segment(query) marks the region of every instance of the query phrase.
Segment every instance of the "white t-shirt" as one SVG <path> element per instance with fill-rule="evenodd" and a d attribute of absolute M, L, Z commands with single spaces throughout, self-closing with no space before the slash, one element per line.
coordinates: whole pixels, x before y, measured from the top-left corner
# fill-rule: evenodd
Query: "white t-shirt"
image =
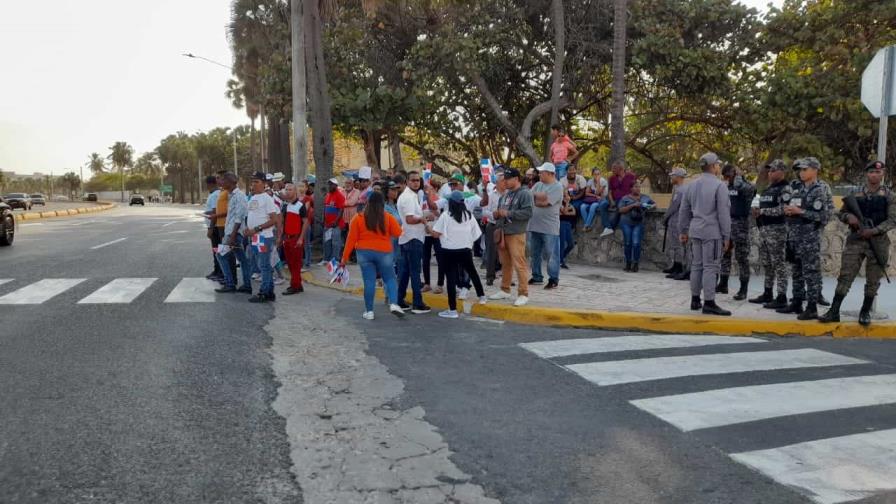
<path fill-rule="evenodd" d="M 272 197 L 265 193 L 253 195 L 248 203 L 248 208 L 247 225 L 250 229 L 263 224 L 270 220 L 270 214 L 276 214 L 281 211 L 276 205 Z M 273 238 L 273 227 L 268 227 L 260 232 L 260 236 L 267 238 Z"/>
<path fill-rule="evenodd" d="M 472 249 L 474 242 L 482 235 L 481 230 L 478 224 L 474 218 L 464 218 L 463 222 L 459 223 L 445 211 L 438 219 L 432 229 L 441 234 L 440 241 L 442 248 L 451 250 L 466 249 Z"/>
<path fill-rule="evenodd" d="M 426 232 L 424 223 L 413 224 L 409 224 L 406 219 L 408 215 L 422 218 L 423 213 L 419 198 L 417 194 L 409 188 L 406 188 L 399 197 L 397 203 L 397 209 L 401 217 L 402 233 L 399 239 L 399 244 L 404 244 L 414 239 L 416 239 L 422 242 L 425 240 Z"/>
<path fill-rule="evenodd" d="M 606 197 L 608 196 L 608 183 L 606 178 L 600 176 L 599 186 L 603 188 L 603 196 Z M 586 187 L 592 189 L 592 191 L 596 193 L 598 192 L 595 183 L 594 178 L 588 180 Z"/>

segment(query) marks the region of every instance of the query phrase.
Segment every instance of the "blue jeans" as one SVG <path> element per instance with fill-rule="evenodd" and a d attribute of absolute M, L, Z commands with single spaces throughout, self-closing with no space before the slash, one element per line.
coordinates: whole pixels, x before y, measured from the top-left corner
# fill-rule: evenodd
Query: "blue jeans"
<path fill-rule="evenodd" d="M 235 264 L 231 260 L 232 254 L 241 265 L 242 285 L 251 289 L 251 279 L 252 269 L 249 264 L 244 247 L 247 240 L 241 235 L 237 235 L 234 245 L 230 253 L 225 256 L 217 255 L 217 258 L 222 270 L 224 277 L 225 287 L 232 288 L 236 288 L 236 273 L 234 269 Z"/>
<path fill-rule="evenodd" d="M 532 279 L 538 282 L 543 281 L 541 264 L 543 256 L 547 261 L 547 272 L 550 281 L 559 281 L 560 261 L 560 242 L 559 235 L 552 235 L 536 232 L 530 232 L 529 236 L 531 260 Z"/>
<path fill-rule="evenodd" d="M 622 222 L 620 223 L 624 238 L 624 257 L 626 263 L 634 263 L 640 261 L 642 242 L 645 227 L 643 222 L 637 223 Z"/>
<path fill-rule="evenodd" d="M 555 164 L 556 176 L 557 180 L 561 180 L 566 177 L 569 164 L 568 161 L 562 161 Z"/>
<path fill-rule="evenodd" d="M 261 275 L 261 286 L 258 294 L 273 294 L 273 269 L 271 263 L 271 254 L 276 252 L 275 246 L 275 241 L 273 237 L 259 237 L 259 242 L 264 244 L 265 251 L 261 252 L 252 244 L 249 245 L 253 250 L 256 265 Z"/>
<path fill-rule="evenodd" d="M 412 289 L 413 301 L 412 306 L 423 306 L 421 288 L 422 290 L 421 274 L 423 247 L 423 242 L 416 239 L 412 239 L 408 242 L 400 245 L 401 255 L 399 262 L 399 274 L 398 297 L 401 303 L 405 303 L 408 285 L 410 283 Z"/>
<path fill-rule="evenodd" d="M 599 211 L 600 213 L 602 224 L 606 227 L 609 221 L 608 212 L 609 202 L 607 199 L 603 199 L 599 202 L 587 203 L 582 204 L 580 212 L 584 222 L 584 226 L 589 228 L 593 227 L 594 221 Z"/>
<path fill-rule="evenodd" d="M 376 283 L 377 273 L 382 278 L 385 289 L 386 297 L 390 303 L 397 303 L 397 284 L 393 266 L 393 254 L 371 250 L 357 249 L 356 253 L 363 280 L 363 286 L 365 307 L 366 311 L 373 311 L 376 288 Z"/>
<path fill-rule="evenodd" d="M 560 220 L 560 234 L 559 238 L 560 242 L 560 263 L 565 264 L 568 253 L 574 248 L 575 244 L 573 233 L 573 226 L 572 222 Z"/>
<path fill-rule="evenodd" d="M 304 231 L 304 245 L 303 266 L 306 268 L 310 268 L 311 264 L 312 233 L 312 226 L 306 226 L 306 228 Z"/>
<path fill-rule="evenodd" d="M 323 242 L 323 260 L 328 261 L 334 258 L 337 262 L 341 262 L 342 250 L 343 247 L 341 229 L 337 228 L 325 229 L 324 232 L 330 231 L 331 239 Z"/>

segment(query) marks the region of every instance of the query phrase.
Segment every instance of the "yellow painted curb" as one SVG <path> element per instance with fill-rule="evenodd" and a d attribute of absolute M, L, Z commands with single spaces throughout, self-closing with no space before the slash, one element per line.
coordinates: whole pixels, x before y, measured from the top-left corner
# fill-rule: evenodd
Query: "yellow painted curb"
<path fill-rule="evenodd" d="M 101 203 L 96 206 L 90 207 L 80 207 L 76 209 L 72 209 L 53 211 L 18 213 L 14 213 L 14 217 L 16 221 L 27 220 L 35 220 L 47 218 L 58 217 L 109 210 L 115 207 L 115 204 L 109 203 Z"/>
<path fill-rule="evenodd" d="M 506 304 L 489 304 L 481 305 L 473 301 L 471 314 L 481 317 L 534 325 L 603 329 L 622 329 L 648 331 L 662 333 L 700 333 L 741 336 L 746 335 L 807 336 L 826 336 L 838 338 L 863 338 L 896 339 L 896 322 L 875 323 L 867 328 L 853 322 L 847 323 L 825 324 L 815 321 L 749 319 L 711 316 L 632 312 L 606 312 L 593 310 L 553 308 L 528 305 L 521 308 Z M 320 287 L 330 288 L 355 295 L 362 295 L 363 287 L 343 289 L 315 280 L 311 272 L 303 272 L 304 281 Z M 447 297 L 426 293 L 423 300 L 433 308 L 448 309 Z M 383 299 L 382 289 L 378 289 L 377 298 Z M 463 301 L 458 300 L 458 309 L 462 311 Z"/>

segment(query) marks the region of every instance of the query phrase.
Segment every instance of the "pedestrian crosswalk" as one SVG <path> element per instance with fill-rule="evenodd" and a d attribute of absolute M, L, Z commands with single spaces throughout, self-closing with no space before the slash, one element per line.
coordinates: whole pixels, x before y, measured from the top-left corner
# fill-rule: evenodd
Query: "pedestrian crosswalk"
<path fill-rule="evenodd" d="M 689 393 L 644 397 L 625 397 L 632 405 L 686 432 L 740 426 L 754 421 L 755 443 L 764 449 L 728 454 L 732 459 L 804 494 L 819 504 L 832 504 L 853 501 L 896 490 L 896 428 L 866 432 L 857 425 L 857 433 L 768 448 L 768 437 L 763 435 L 763 421 L 786 418 L 792 423 L 798 422 L 801 415 L 820 415 L 850 408 L 870 408 L 896 405 L 896 374 L 882 374 L 771 383 L 762 383 L 764 372 L 786 370 L 790 373 L 821 368 L 867 370 L 856 366 L 874 364 L 866 360 L 810 348 L 771 350 L 767 340 L 759 338 L 688 335 L 628 335 L 621 336 L 522 343 L 521 347 L 570 371 L 602 388 L 641 383 L 658 383 L 692 377 L 716 377 L 705 382 L 718 384 L 721 378 L 738 372 L 749 376 L 750 384 L 692 392 L 702 381 L 689 380 Z M 680 382 L 670 382 L 659 389 L 674 388 Z M 634 390 L 648 390 L 652 387 L 634 387 Z M 656 355 L 663 352 L 676 355 Z"/>
<path fill-rule="evenodd" d="M 146 295 L 153 289 L 170 289 L 163 303 L 213 303 L 219 298 L 215 290 L 220 284 L 203 278 L 186 277 L 177 280 L 176 286 L 171 286 L 172 281 L 162 281 L 158 278 L 118 278 L 107 280 L 101 285 L 97 285 L 97 281 L 84 278 L 49 278 L 23 284 L 15 279 L 0 278 L 0 305 L 40 305 L 57 302 L 73 302 L 77 305 L 130 304 Z M 78 299 L 73 301 L 71 294 L 81 285 L 85 287 L 92 285 L 90 292 L 86 292 L 82 289 L 77 289 Z"/>

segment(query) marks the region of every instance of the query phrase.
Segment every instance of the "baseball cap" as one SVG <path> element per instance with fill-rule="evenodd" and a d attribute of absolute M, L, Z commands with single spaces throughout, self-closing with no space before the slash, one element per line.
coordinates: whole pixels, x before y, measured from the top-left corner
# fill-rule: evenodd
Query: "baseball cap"
<path fill-rule="evenodd" d="M 328 182 L 332 184 L 339 185 L 339 182 L 338 178 L 334 177 L 330 179 L 329 180 Z"/>
<path fill-rule="evenodd" d="M 504 170 L 504 177 L 505 179 L 512 178 L 520 178 L 520 174 L 519 170 L 516 169 L 511 167 Z"/>
<path fill-rule="evenodd" d="M 453 174 L 449 180 L 449 183 L 454 182 L 458 182 L 462 184 L 465 183 L 465 179 L 463 175 L 461 174 Z"/>
<path fill-rule="evenodd" d="M 710 152 L 706 152 L 699 160 L 699 166 L 704 167 L 720 163 L 720 159 L 716 153 Z"/>
<path fill-rule="evenodd" d="M 800 168 L 801 164 L 804 160 L 801 158 L 794 160 L 790 168 L 794 171 L 798 171 Z"/>
<path fill-rule="evenodd" d="M 809 167 L 810 168 L 819 169 L 820 167 L 820 163 L 818 159 L 814 157 L 807 157 L 802 160 L 804 164 L 803 166 Z"/>
<path fill-rule="evenodd" d="M 454 190 L 456 191 L 451 191 L 449 198 L 451 201 L 458 202 L 463 202 L 464 200 L 464 196 L 463 192 Z"/>
<path fill-rule="evenodd" d="M 397 183 L 392 180 L 388 180 L 387 182 L 384 182 L 384 185 L 389 189 L 397 188 L 399 187 Z"/>
<path fill-rule="evenodd" d="M 865 167 L 865 171 L 876 170 L 885 170 L 886 168 L 885 164 L 883 162 L 879 161 L 873 161 L 868 163 Z"/>
<path fill-rule="evenodd" d="M 544 172 L 555 173 L 556 171 L 555 165 L 549 162 L 545 162 L 537 168 L 537 171 L 542 172 Z"/>
<path fill-rule="evenodd" d="M 687 173 L 685 169 L 681 167 L 675 167 L 669 172 L 669 176 L 673 176 L 686 177 Z"/>
<path fill-rule="evenodd" d="M 282 181 L 285 179 L 285 175 L 281 172 L 277 172 L 272 175 L 272 176 L 271 180 L 277 182 Z"/>
<path fill-rule="evenodd" d="M 767 164 L 766 167 L 771 171 L 782 171 L 786 169 L 786 166 L 783 160 L 779 159 L 775 159 Z"/>
<path fill-rule="evenodd" d="M 314 175 L 308 174 L 305 179 L 308 184 L 316 184 L 316 176 Z"/>
<path fill-rule="evenodd" d="M 268 173 L 265 177 L 265 180 L 269 181 L 273 181 L 273 174 Z"/>
<path fill-rule="evenodd" d="M 265 173 L 258 171 L 260 172 L 255 172 L 251 177 L 252 180 L 256 180 L 263 181 L 267 180 L 267 176 Z"/>

